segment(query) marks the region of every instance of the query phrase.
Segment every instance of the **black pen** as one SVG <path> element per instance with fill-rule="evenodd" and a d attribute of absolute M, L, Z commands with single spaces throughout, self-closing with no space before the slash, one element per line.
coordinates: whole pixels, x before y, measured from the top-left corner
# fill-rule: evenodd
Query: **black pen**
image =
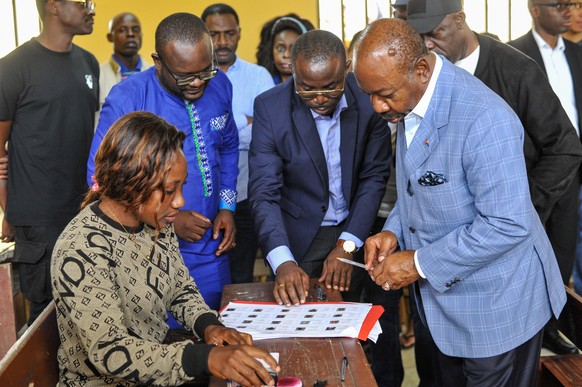
<path fill-rule="evenodd" d="M 341 378 L 342 383 L 344 381 L 345 381 L 346 370 L 348 365 L 348 362 L 347 357 L 344 356 L 342 360 Z"/>

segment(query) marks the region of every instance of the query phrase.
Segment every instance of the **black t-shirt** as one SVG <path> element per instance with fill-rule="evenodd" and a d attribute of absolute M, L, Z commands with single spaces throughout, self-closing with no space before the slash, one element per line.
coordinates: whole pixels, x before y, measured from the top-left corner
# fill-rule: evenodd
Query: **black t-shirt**
<path fill-rule="evenodd" d="M 6 215 L 9 222 L 17 226 L 33 226 L 67 224 L 79 211 L 80 203 L 88 187 L 85 181 L 87 161 L 93 134 L 94 115 L 98 107 L 98 89 L 99 67 L 94 55 L 73 44 L 71 51 L 63 53 L 50 51 L 33 38 L 0 60 L 0 120 L 13 121 L 8 145 L 9 163 L 8 196 Z"/>

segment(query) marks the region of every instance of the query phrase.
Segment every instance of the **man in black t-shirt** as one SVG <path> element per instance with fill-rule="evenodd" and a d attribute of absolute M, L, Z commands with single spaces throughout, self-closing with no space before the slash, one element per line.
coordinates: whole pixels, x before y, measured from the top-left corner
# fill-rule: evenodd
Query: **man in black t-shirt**
<path fill-rule="evenodd" d="M 94 2 L 37 0 L 37 7 L 44 27 L 39 36 L 22 45 L 0 60 L 0 157 L 6 156 L 6 142 L 10 159 L 8 169 L 9 179 L 0 181 L 0 204 L 5 212 L 2 235 L 10 235 L 10 226 L 14 226 L 15 249 L 13 262 L 18 263 L 21 289 L 30 303 L 29 325 L 39 315 L 52 298 L 49 269 L 51 256 L 55 241 L 66 225 L 78 213 L 81 200 L 86 190 L 85 176 L 86 164 L 93 133 L 94 114 L 98 107 L 98 90 L 99 66 L 94 56 L 72 43 L 73 36 L 89 34 L 93 31 Z"/>

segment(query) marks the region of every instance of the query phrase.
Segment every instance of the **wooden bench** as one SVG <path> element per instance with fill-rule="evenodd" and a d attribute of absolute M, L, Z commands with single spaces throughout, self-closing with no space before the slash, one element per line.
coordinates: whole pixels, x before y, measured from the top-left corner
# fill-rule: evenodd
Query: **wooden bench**
<path fill-rule="evenodd" d="M 60 343 L 54 301 L 48 306 L 12 347 L 0 362 L 0 386 L 23 387 L 36 387 L 53 386 L 57 384 L 59 372 L 57 358 L 57 351 Z"/>
<path fill-rule="evenodd" d="M 582 354 L 550 356 L 541 358 L 541 373 L 539 385 L 544 387 L 563 386 L 582 386 Z M 582 345 L 582 297 L 566 286 L 567 298 L 566 311 L 571 314 L 573 329 L 564 329 L 563 331 L 571 342 L 574 343 L 579 349 Z"/>

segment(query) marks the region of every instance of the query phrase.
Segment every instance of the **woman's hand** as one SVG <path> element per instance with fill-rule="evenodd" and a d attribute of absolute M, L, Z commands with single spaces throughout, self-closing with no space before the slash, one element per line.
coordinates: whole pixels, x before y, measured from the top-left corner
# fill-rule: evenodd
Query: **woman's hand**
<path fill-rule="evenodd" d="M 234 346 L 217 347 L 212 349 L 209 354 L 208 361 L 208 367 L 211 374 L 224 379 L 229 379 L 243 386 L 261 386 L 263 385 L 274 386 L 275 382 L 265 367 L 256 359 L 261 359 L 273 369 L 277 372 L 281 371 L 280 367 L 272 356 L 266 351 L 257 347 L 246 345 Z"/>
<path fill-rule="evenodd" d="M 246 333 L 243 333 L 231 328 L 227 328 L 223 326 L 219 325 L 210 325 L 205 329 L 204 334 L 204 341 L 208 344 L 212 344 L 217 346 L 232 345 L 252 345 L 253 343 L 252 336 Z"/>

